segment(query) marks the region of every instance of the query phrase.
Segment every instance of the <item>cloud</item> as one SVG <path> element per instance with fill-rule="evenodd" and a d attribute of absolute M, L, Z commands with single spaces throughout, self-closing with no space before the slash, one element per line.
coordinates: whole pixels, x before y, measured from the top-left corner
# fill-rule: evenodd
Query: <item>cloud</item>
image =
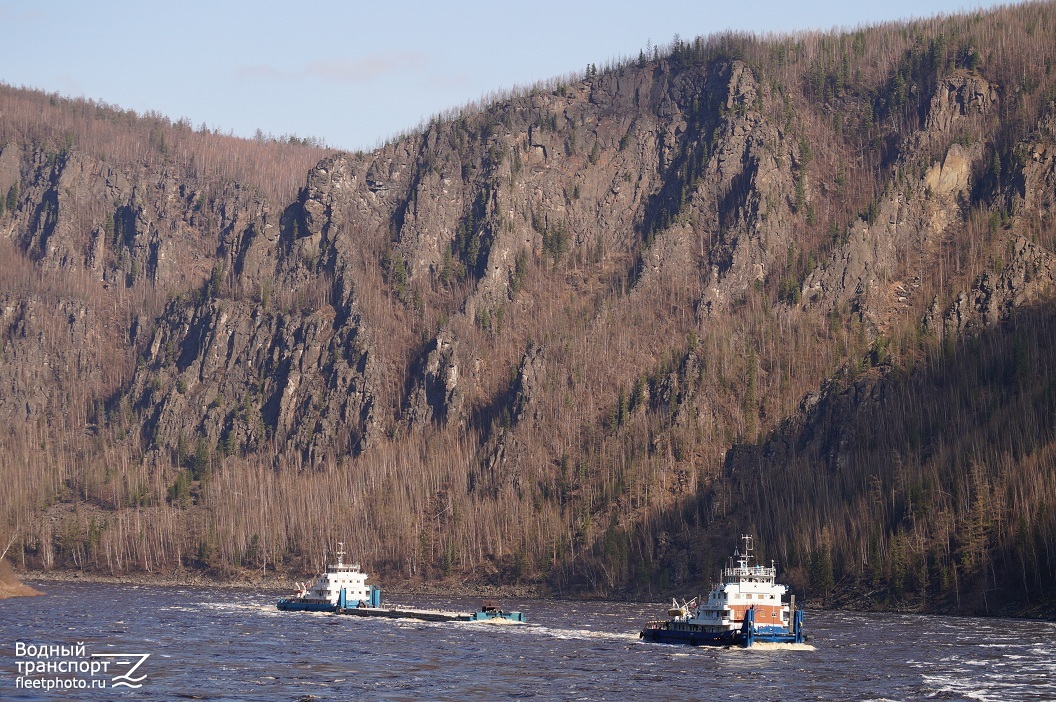
<path fill-rule="evenodd" d="M 332 60 L 318 61 L 308 64 L 303 71 L 304 75 L 339 82 L 368 82 L 395 73 L 420 70 L 427 65 L 424 55 L 414 52 L 398 52 L 400 53 L 377 54 L 351 60 Z"/>
<path fill-rule="evenodd" d="M 369 55 L 354 59 L 328 59 L 311 62 L 300 68 L 287 71 L 273 65 L 259 64 L 238 66 L 235 70 L 235 78 L 245 80 L 280 81 L 297 81 L 307 79 L 314 79 L 332 83 L 366 83 L 395 73 L 419 71 L 428 65 L 424 55 L 414 52 L 398 52 Z"/>
<path fill-rule="evenodd" d="M 237 79 L 254 80 L 289 80 L 289 76 L 273 66 L 257 64 L 240 66 L 235 69 L 234 74 Z"/>

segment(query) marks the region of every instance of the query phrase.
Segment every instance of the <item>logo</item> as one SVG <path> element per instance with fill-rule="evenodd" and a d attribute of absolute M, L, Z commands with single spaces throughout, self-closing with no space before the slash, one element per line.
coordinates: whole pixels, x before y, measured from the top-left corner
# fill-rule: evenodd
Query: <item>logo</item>
<path fill-rule="evenodd" d="M 111 687 L 118 687 L 123 686 L 131 688 L 142 688 L 142 683 L 147 677 L 146 673 L 138 677 L 132 676 L 151 654 L 108 653 L 106 654 L 92 654 L 92 658 L 112 658 L 111 665 L 115 668 L 126 666 L 130 666 L 126 673 L 111 678 Z M 107 672 L 113 672 L 112 668 Z"/>

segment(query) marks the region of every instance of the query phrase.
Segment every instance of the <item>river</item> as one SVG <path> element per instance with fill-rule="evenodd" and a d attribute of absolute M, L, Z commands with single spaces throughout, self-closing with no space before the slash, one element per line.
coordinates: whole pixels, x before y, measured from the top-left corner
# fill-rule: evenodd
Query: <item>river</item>
<path fill-rule="evenodd" d="M 807 611 L 808 645 L 721 649 L 680 647 L 640 642 L 638 632 L 645 621 L 664 617 L 666 605 L 548 600 L 503 601 L 504 608 L 524 611 L 529 624 L 433 623 L 371 619 L 312 613 L 281 613 L 274 608 L 276 593 L 245 590 L 49 582 L 33 584 L 48 596 L 0 601 L 0 700 L 117 699 L 298 700 L 705 700 L 1056 700 L 1056 623 L 1017 620 L 817 611 Z M 406 605 L 463 610 L 475 609 L 479 600 L 420 597 L 392 598 Z"/>

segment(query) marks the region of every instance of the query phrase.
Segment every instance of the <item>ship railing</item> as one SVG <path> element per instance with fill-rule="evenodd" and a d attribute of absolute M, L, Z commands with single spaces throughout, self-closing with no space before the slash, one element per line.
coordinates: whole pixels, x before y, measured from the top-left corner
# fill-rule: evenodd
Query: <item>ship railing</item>
<path fill-rule="evenodd" d="M 360 564 L 356 563 L 352 564 L 347 564 L 339 563 L 330 565 L 328 570 L 331 572 L 358 572 L 360 569 Z"/>
<path fill-rule="evenodd" d="M 725 569 L 725 574 L 729 576 L 749 576 L 776 577 L 776 568 L 764 566 L 746 566 L 744 567 L 729 567 Z"/>

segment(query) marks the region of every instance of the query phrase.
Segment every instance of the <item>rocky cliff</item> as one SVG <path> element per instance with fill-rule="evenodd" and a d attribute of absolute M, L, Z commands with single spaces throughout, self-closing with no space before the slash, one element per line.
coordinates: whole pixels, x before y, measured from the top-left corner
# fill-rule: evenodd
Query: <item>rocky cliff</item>
<path fill-rule="evenodd" d="M 958 345 L 977 338 L 1004 349 L 1001 335 L 1053 300 L 1054 108 L 1045 61 L 1024 61 L 1012 42 L 981 58 L 979 41 L 988 31 L 1053 24 L 1051 8 L 1031 7 L 850 34 L 766 40 L 731 35 L 673 43 L 667 51 L 464 110 L 366 154 L 331 154 L 312 167 L 295 197 L 283 201 L 235 180 L 204 179 L 176 161 L 112 164 L 89 150 L 10 138 L 0 153 L 0 191 L 13 193 L 0 221 L 6 244 L 1 412 L 18 428 L 9 441 L 15 457 L 39 440 L 64 459 L 59 473 L 26 458 L 49 486 L 45 502 L 80 505 L 71 513 L 32 527 L 43 504 L 10 511 L 30 560 L 112 567 L 299 568 L 321 558 L 330 541 L 343 540 L 389 577 L 457 577 L 609 591 L 700 583 L 711 569 L 711 544 L 738 527 L 759 530 L 807 588 L 829 595 L 825 571 L 894 582 L 888 540 L 903 538 L 905 521 L 878 511 L 871 531 L 841 531 L 832 525 L 873 493 L 913 481 L 894 469 L 863 477 L 859 416 L 875 422 L 918 404 L 932 381 L 912 373 L 956 359 Z M 1005 534 L 988 531 L 926 551 L 935 575 L 919 592 L 948 594 L 950 578 L 979 578 L 982 554 L 1006 547 Z M 967 474 L 992 487 L 1004 458 L 981 459 L 964 444 L 935 480 L 944 485 Z M 829 474 L 837 496 L 792 511 L 767 481 L 778 475 L 816 486 Z M 916 430 L 918 458 L 954 441 L 935 431 Z M 1052 473 L 1039 438 L 1017 464 Z M 877 570 L 854 569 L 849 555 L 858 545 Z M 129 538 L 142 524 L 153 525 L 144 545 Z M 1023 392 L 1011 381 L 992 392 Z"/>

